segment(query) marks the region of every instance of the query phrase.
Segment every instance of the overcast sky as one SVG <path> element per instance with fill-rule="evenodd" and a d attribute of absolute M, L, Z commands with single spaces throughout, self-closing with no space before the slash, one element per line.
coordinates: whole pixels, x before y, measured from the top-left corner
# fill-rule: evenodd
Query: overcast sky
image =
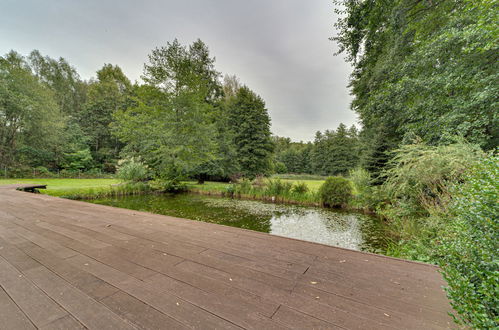
<path fill-rule="evenodd" d="M 348 78 L 351 69 L 341 56 L 334 56 L 337 46 L 327 39 L 335 33 L 333 25 L 336 19 L 332 2 L 328 0 L 185 0 L 181 1 L 155 0 L 84 0 L 0 0 L 0 51 L 2 55 L 13 49 L 25 55 L 35 48 L 43 54 L 56 58 L 63 56 L 75 67 L 83 79 L 90 79 L 105 62 L 119 65 L 131 80 L 140 80 L 144 63 L 152 49 L 176 38 L 186 45 L 199 38 L 209 46 L 211 54 L 216 57 L 216 68 L 224 74 L 234 74 L 264 99 L 272 119 L 272 130 L 275 135 L 291 137 L 295 141 L 313 139 L 315 131 L 336 128 L 341 121 L 349 126 L 356 123 L 356 116 L 349 108 L 351 97 L 347 88 Z"/>

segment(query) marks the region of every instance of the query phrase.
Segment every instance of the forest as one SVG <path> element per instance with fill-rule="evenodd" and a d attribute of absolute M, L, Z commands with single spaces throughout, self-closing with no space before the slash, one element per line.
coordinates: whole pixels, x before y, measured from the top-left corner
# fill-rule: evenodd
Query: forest
<path fill-rule="evenodd" d="M 67 59 L 45 56 L 36 50 L 23 55 L 13 50 L 0 58 L 0 169 L 5 177 L 97 177 L 121 175 L 133 181 L 158 182 L 168 190 L 186 180 L 240 182 L 231 192 L 256 190 L 261 179 L 276 174 L 304 174 L 328 177 L 321 201 L 327 205 L 332 194 L 341 194 L 339 201 L 331 201 L 330 206 L 344 206 L 376 214 L 388 224 L 394 238 L 389 255 L 439 264 L 449 285 L 448 292 L 456 312 L 456 322 L 476 328 L 492 328 L 498 325 L 499 252 L 499 160 L 497 154 L 499 142 L 498 98 L 499 92 L 498 10 L 497 1 L 485 0 L 432 1 L 420 0 L 374 1 L 337 0 L 339 20 L 334 23 L 339 33 L 330 39 L 339 46 L 338 56 L 344 56 L 353 66 L 349 87 L 353 96 L 351 108 L 359 117 L 360 125 L 348 127 L 343 124 L 315 134 L 314 141 L 305 142 L 272 135 L 270 118 L 264 99 L 234 76 L 219 72 L 207 45 L 201 39 L 186 45 L 176 39 L 151 51 L 143 67 L 142 82 L 131 82 L 117 65 L 104 64 L 90 80 L 83 80 Z"/>
<path fill-rule="evenodd" d="M 23 177 L 35 174 L 45 175 L 58 173 L 68 177 L 79 175 L 96 176 L 116 172 L 119 163 L 133 159 L 145 164 L 152 170 L 152 176 L 169 180 L 192 178 L 228 181 L 233 177 L 254 178 L 259 175 L 267 176 L 273 173 L 305 173 L 325 176 L 346 174 L 358 165 L 361 153 L 358 128 L 341 124 L 335 129 L 317 132 L 313 143 L 293 142 L 288 138 L 272 136 L 270 130 L 270 119 L 263 99 L 233 76 L 224 75 L 216 70 L 207 46 L 199 40 L 186 47 L 175 40 L 166 46 L 152 51 L 143 76 L 144 84 L 132 83 L 117 65 L 106 64 L 96 72 L 96 77 L 86 81 L 81 79 L 76 69 L 63 58 L 53 59 L 35 50 L 26 56 L 12 51 L 1 58 L 2 78 L 2 97 L 1 158 L 2 169 L 6 175 Z"/>

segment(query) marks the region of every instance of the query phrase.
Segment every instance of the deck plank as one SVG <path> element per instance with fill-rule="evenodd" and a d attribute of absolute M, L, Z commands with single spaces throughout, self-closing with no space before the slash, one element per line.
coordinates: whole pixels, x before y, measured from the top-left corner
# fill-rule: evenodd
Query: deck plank
<path fill-rule="evenodd" d="M 438 269 L 433 266 L 291 239 L 235 228 L 142 212 L 17 191 L 11 187 L 0 187 L 0 323 L 16 329 L 140 328 L 145 329 L 280 329 L 293 328 L 340 329 L 440 329 L 453 327 L 452 319 L 446 314 L 452 310 L 442 289 L 444 283 Z"/>
<path fill-rule="evenodd" d="M 72 286 L 46 268 L 42 266 L 37 268 L 31 269 L 25 272 L 27 277 L 31 280 L 50 297 L 54 300 L 77 319 L 85 326 L 90 329 L 128 329 L 132 330 L 137 328 L 132 323 L 120 317 L 116 314 L 85 294 Z"/>
<path fill-rule="evenodd" d="M 29 318 L 34 325 L 38 327 L 44 326 L 58 319 L 69 314 L 59 306 L 42 291 L 28 280 L 26 279 L 24 275 L 17 270 L 2 257 L 0 257 L 0 285 Z"/>
<path fill-rule="evenodd" d="M 36 329 L 29 319 L 1 287 L 0 288 L 0 325 L 2 325 L 2 328 L 9 329 L 27 330 Z"/>

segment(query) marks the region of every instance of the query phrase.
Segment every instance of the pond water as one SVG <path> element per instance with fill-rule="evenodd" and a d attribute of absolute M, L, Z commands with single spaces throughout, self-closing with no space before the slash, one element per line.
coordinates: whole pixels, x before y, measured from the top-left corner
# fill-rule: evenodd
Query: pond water
<path fill-rule="evenodd" d="M 191 194 L 181 194 L 177 195 L 144 195 L 113 197 L 91 200 L 89 202 L 112 206 L 214 223 L 248 229 L 293 238 L 352 249 L 380 253 L 385 251 L 387 243 L 387 236 L 379 219 L 362 214 L 337 211 L 319 208 L 269 203 L 258 201 L 241 200 Z"/>

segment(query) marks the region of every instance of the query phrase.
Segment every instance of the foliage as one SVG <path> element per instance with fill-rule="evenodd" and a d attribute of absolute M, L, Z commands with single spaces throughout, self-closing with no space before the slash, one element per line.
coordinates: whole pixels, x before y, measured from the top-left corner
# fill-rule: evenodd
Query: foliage
<path fill-rule="evenodd" d="M 90 151 L 87 147 L 86 149 L 78 150 L 64 154 L 65 161 L 62 165 L 64 168 L 70 171 L 78 171 L 88 169 L 90 169 L 93 159 Z"/>
<path fill-rule="evenodd" d="M 144 165 L 141 161 L 133 158 L 122 161 L 119 167 L 117 173 L 118 178 L 128 182 L 137 182 L 146 181 L 150 176 L 149 170 L 146 165 Z"/>
<path fill-rule="evenodd" d="M 310 154 L 310 158 L 312 173 L 323 175 L 343 175 L 347 173 L 349 169 L 356 166 L 358 162 L 358 134 L 354 125 L 348 130 L 344 124 L 340 124 L 336 130 L 327 130 L 323 133 L 319 132 L 316 133 L 313 148 Z"/>
<path fill-rule="evenodd" d="M 365 129 L 369 135 L 377 135 L 381 127 L 386 135 L 380 142 L 391 147 L 419 135 L 425 143 L 435 144 L 446 142 L 449 136 L 461 135 L 489 150 L 497 145 L 499 137 L 497 107 L 498 86 L 497 82 L 498 62 L 497 23 L 498 19 L 497 2 L 488 0 L 426 1 L 400 0 L 396 1 L 360 1 L 342 0 L 337 2 L 343 9 L 336 25 L 340 33 L 332 39 L 339 43 L 340 50 L 354 66 L 351 82 L 351 86 L 354 97 L 352 107 L 359 115 Z M 372 150 L 381 148 L 373 145 Z"/>
<path fill-rule="evenodd" d="M 475 146 L 462 141 L 448 145 L 430 146 L 421 142 L 402 146 L 393 152 L 393 157 L 390 161 L 384 175 L 387 179 L 383 186 L 389 197 L 393 203 L 402 203 L 406 212 L 411 212 L 418 214 L 435 210 L 445 211 L 451 198 L 450 190 L 453 184 L 461 181 L 466 170 L 478 161 L 481 155 L 481 149 Z"/>
<path fill-rule="evenodd" d="M 308 185 L 304 182 L 298 182 L 293 186 L 292 191 L 295 193 L 300 194 L 304 194 L 308 192 L 309 190 L 309 189 Z"/>
<path fill-rule="evenodd" d="M 239 194 L 250 194 L 253 188 L 251 180 L 247 179 L 248 178 L 243 178 L 236 186 L 235 192 Z"/>
<path fill-rule="evenodd" d="M 353 192 L 352 186 L 350 181 L 342 177 L 328 177 L 321 187 L 319 191 L 320 198 L 323 205 L 331 207 L 336 207 L 345 206 L 351 200 Z"/>
<path fill-rule="evenodd" d="M 250 177 L 270 173 L 272 164 L 270 134 L 270 120 L 263 100 L 247 87 L 242 85 L 235 76 L 225 78 L 223 85 L 207 46 L 200 39 L 185 47 L 176 40 L 152 51 L 144 67 L 143 84 L 132 84 L 117 65 L 106 64 L 88 81 L 81 80 L 76 70 L 63 58 L 53 59 L 35 50 L 26 58 L 12 51 L 0 59 L 0 163 L 3 169 L 24 166 L 32 168 L 42 166 L 53 172 L 63 170 L 69 173 L 94 170 L 114 173 L 119 158 L 139 157 L 148 165 L 154 177 L 174 181 L 187 178 L 227 180 L 235 175 L 243 174 Z"/>
<path fill-rule="evenodd" d="M 448 285 L 447 292 L 462 324 L 478 329 L 491 329 L 499 326 L 499 206 L 499 158 L 497 154 L 488 157 L 483 160 L 466 175 L 464 184 L 458 187 L 454 200 L 451 206 L 450 225 L 445 231 L 444 239 L 439 250 L 441 257 L 439 262 Z"/>
<path fill-rule="evenodd" d="M 65 120 L 61 115 L 60 109 L 55 100 L 52 91 L 41 83 L 31 71 L 24 57 L 12 51 L 0 59 L 0 165 L 11 166 L 21 163 L 34 166 L 48 165 L 55 156 L 56 146 L 62 144 L 63 132 Z"/>
<path fill-rule="evenodd" d="M 368 209 L 366 210 L 373 209 L 377 206 L 373 198 L 375 187 L 372 186 L 373 181 L 371 175 L 367 170 L 360 168 L 356 168 L 355 170 L 350 170 L 348 178 L 352 182 L 353 188 L 355 193 L 352 202 L 357 208 Z"/>
<path fill-rule="evenodd" d="M 330 175 L 343 175 L 347 173 L 349 169 L 356 166 L 359 162 L 359 134 L 355 126 L 348 128 L 342 123 L 334 130 L 327 130 L 324 132 L 317 132 L 313 143 L 293 142 L 288 138 L 274 136 L 273 140 L 275 147 L 275 163 L 279 168 L 275 167 L 275 172 L 282 173 L 284 168 L 289 173 L 302 174 L 306 173 L 325 176 Z M 282 168 L 281 163 L 285 165 Z"/>
<path fill-rule="evenodd" d="M 88 84 L 87 99 L 85 104 L 78 115 L 78 121 L 87 138 L 87 143 L 91 148 L 94 159 L 100 164 L 111 164 L 116 161 L 123 146 L 116 137 L 111 135 L 110 125 L 113 121 L 113 114 L 120 109 L 124 109 L 129 106 L 132 89 L 131 83 L 118 66 L 114 66 L 110 64 L 105 64 L 97 73 L 98 80 L 92 81 Z"/>
<path fill-rule="evenodd" d="M 276 179 L 272 180 L 268 180 L 266 187 L 266 194 L 269 195 L 285 195 L 292 191 L 293 185 L 291 182 L 286 181 L 282 181 L 279 179 Z"/>
<path fill-rule="evenodd" d="M 164 180 L 155 180 L 150 182 L 150 187 L 155 191 L 170 193 L 180 193 L 188 191 L 188 187 L 186 183 L 176 180 L 166 180 L 162 179 Z"/>
<path fill-rule="evenodd" d="M 306 180 L 307 182 L 312 181 L 323 181 L 328 177 L 318 175 L 308 174 L 291 174 L 287 173 L 289 174 L 276 174 L 271 177 L 273 178 L 277 178 L 289 180 Z"/>
<path fill-rule="evenodd" d="M 55 102 L 56 102 L 64 115 L 69 116 L 75 116 L 80 112 L 84 105 L 86 93 L 86 84 L 82 82 L 75 68 L 70 65 L 70 63 L 63 58 L 53 59 L 47 56 L 43 56 L 38 50 L 33 50 L 26 59 L 28 65 L 35 76 L 40 82 L 53 92 Z"/>
<path fill-rule="evenodd" d="M 201 41 L 197 41 L 187 48 L 175 40 L 164 47 L 155 49 L 149 57 L 150 63 L 146 64 L 143 78 L 149 84 L 137 87 L 135 100 L 136 106 L 117 111 L 115 129 L 119 138 L 127 144 L 127 151 L 132 154 L 139 155 L 151 168 L 156 176 L 168 180 L 179 180 L 202 164 L 214 158 L 215 144 L 215 127 L 210 121 L 209 115 L 213 108 L 210 102 L 216 95 L 216 79 L 218 74 L 213 68 L 213 59 L 209 57 L 208 49 Z"/>
<path fill-rule="evenodd" d="M 273 164 L 273 172 L 280 174 L 283 174 L 288 172 L 288 170 L 286 166 L 283 162 L 279 161 L 275 161 Z"/>
<path fill-rule="evenodd" d="M 245 177 L 253 178 L 259 175 L 269 173 L 271 166 L 271 159 L 273 148 L 271 140 L 270 123 L 270 119 L 263 99 L 245 86 L 239 89 L 234 97 L 230 99 L 227 105 L 229 110 L 229 126 L 232 133 L 235 147 L 237 160 L 240 165 L 241 172 Z"/>

